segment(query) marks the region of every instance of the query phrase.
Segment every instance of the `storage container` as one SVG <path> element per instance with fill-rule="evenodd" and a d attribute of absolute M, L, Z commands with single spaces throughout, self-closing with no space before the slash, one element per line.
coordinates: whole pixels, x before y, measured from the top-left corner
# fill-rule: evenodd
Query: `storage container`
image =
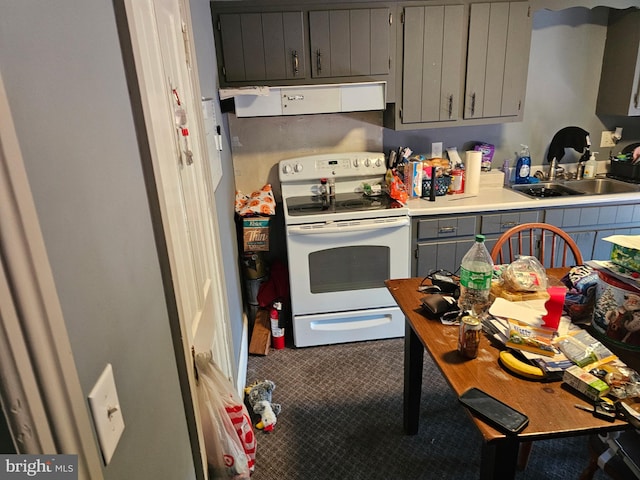
<path fill-rule="evenodd" d="M 597 270 L 599 279 L 596 288 L 596 299 L 592 326 L 595 332 L 604 342 L 609 341 L 623 348 L 640 351 L 640 289 L 601 270 Z"/>

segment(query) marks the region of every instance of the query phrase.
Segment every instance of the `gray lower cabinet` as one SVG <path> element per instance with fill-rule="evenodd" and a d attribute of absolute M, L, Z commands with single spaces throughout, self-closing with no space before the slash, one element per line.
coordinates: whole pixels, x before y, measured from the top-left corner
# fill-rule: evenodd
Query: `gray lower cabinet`
<path fill-rule="evenodd" d="M 425 276 L 434 270 L 443 269 L 455 273 L 459 269 L 462 259 L 474 242 L 476 234 L 481 233 L 485 235 L 485 244 L 490 252 L 498 238 L 503 232 L 518 224 L 538 221 L 542 213 L 536 210 L 465 215 L 449 215 L 422 217 L 415 217 L 412 222 L 413 234 L 413 246 L 414 258 L 412 272 L 413 276 Z"/>
<path fill-rule="evenodd" d="M 417 276 L 426 276 L 430 271 L 441 269 L 457 272 L 463 257 L 473 243 L 475 234 L 482 233 L 485 237 L 485 244 L 490 253 L 498 239 L 505 231 L 519 224 L 537 222 L 545 222 L 562 228 L 575 240 L 585 260 L 609 260 L 611 252 L 611 244 L 602 239 L 612 235 L 640 235 L 640 204 L 628 204 L 576 207 L 487 212 L 477 214 L 459 215 L 438 215 L 422 217 L 414 217 L 412 221 L 413 235 L 413 252 L 412 275 Z M 537 257 L 539 244 L 536 240 L 532 254 Z"/>
<path fill-rule="evenodd" d="M 431 271 L 441 269 L 456 272 L 464 255 L 473 243 L 476 231 L 477 218 L 474 214 L 464 216 L 445 216 L 419 217 L 413 220 L 414 254 L 414 260 L 412 270 L 413 276 L 427 276 Z"/>
<path fill-rule="evenodd" d="M 544 216 L 545 222 L 559 227 L 568 232 L 576 242 L 585 260 L 609 260 L 611 252 L 611 244 L 602 239 L 615 234 L 630 235 L 640 234 L 640 204 L 624 204 L 622 205 L 615 205 L 580 207 L 547 209 Z"/>
<path fill-rule="evenodd" d="M 535 210 L 526 210 L 522 211 L 515 211 L 481 214 L 480 232 L 485 236 L 485 244 L 490 253 L 498 239 L 504 232 L 515 226 L 526 223 L 532 223 L 539 222 L 542 216 L 542 212 Z"/>

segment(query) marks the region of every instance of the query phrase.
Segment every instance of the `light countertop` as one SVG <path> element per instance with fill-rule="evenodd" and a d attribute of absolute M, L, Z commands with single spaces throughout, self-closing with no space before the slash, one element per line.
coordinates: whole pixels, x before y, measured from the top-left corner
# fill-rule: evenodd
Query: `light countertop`
<path fill-rule="evenodd" d="M 408 200 L 407 205 L 410 216 L 474 213 L 496 211 L 530 209 L 543 209 L 557 207 L 599 206 L 611 203 L 640 203 L 640 192 L 621 193 L 601 195 L 580 195 L 535 199 L 507 188 L 481 188 L 479 194 L 475 196 L 468 196 L 464 194 L 437 196 L 435 202 L 431 202 L 427 199 L 416 198 Z"/>

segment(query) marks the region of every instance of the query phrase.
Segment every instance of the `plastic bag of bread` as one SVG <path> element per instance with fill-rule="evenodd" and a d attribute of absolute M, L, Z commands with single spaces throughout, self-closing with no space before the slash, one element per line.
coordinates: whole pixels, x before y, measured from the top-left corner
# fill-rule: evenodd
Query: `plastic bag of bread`
<path fill-rule="evenodd" d="M 502 274 L 503 283 L 503 287 L 508 290 L 514 292 L 524 291 L 533 292 L 546 290 L 548 282 L 545 270 L 543 266 L 538 259 L 532 256 L 519 256 L 516 260 L 506 267 Z"/>

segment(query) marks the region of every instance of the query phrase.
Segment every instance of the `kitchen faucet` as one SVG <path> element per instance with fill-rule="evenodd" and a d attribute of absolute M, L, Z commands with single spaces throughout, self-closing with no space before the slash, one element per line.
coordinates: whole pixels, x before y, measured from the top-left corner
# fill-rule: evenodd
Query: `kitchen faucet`
<path fill-rule="evenodd" d="M 566 172 L 564 168 L 559 166 L 558 164 L 558 160 L 554 157 L 551 162 L 549 169 L 549 171 L 547 177 L 548 180 L 551 181 L 555 180 L 558 174 L 562 175 Z"/>

